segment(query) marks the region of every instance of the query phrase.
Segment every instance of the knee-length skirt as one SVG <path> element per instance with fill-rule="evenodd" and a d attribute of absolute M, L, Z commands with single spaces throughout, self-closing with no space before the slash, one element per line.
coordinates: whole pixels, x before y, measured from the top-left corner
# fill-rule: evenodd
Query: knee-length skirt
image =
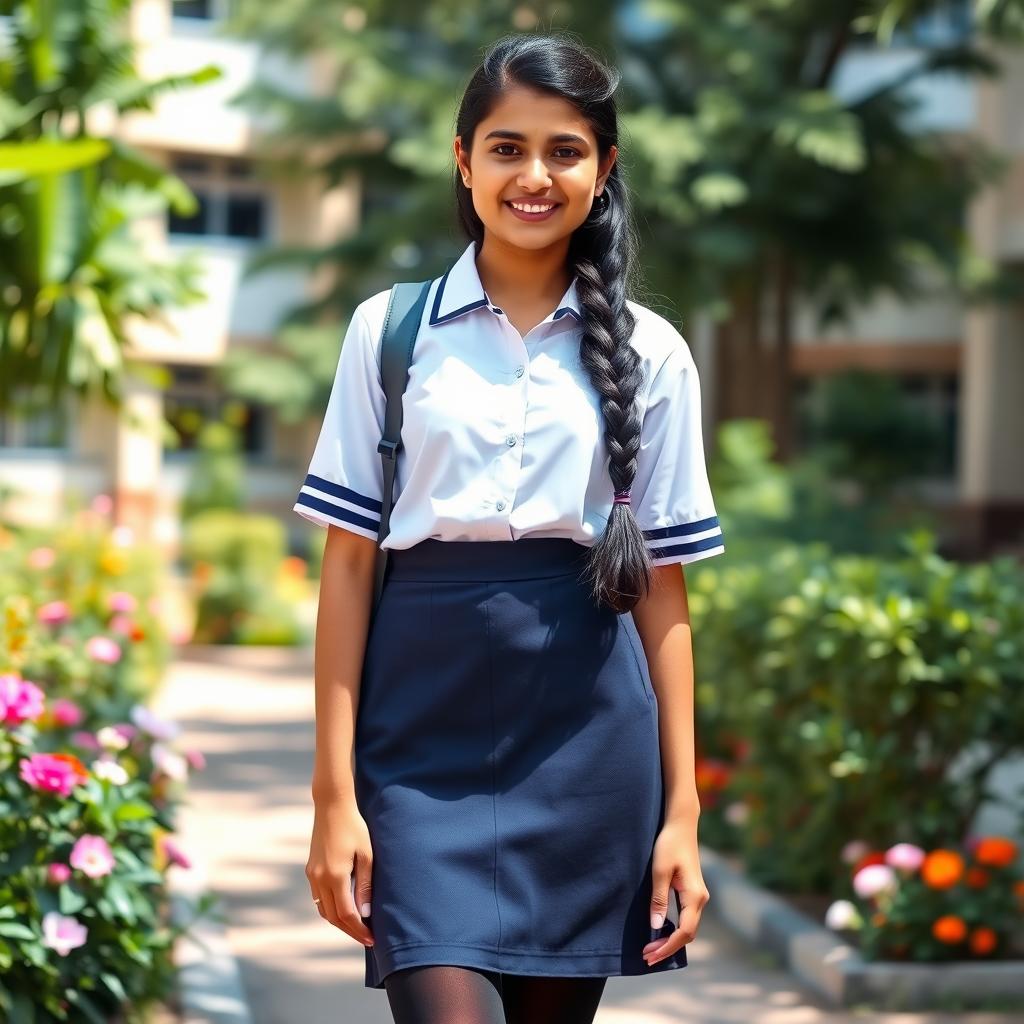
<path fill-rule="evenodd" d="M 565 538 L 523 537 L 517 541 L 447 542 L 431 539 L 390 552 L 389 572 L 367 641 L 355 731 L 355 794 L 372 842 L 371 947 L 365 947 L 365 987 L 382 988 L 389 972 L 414 965 L 451 964 L 530 975 L 645 975 L 687 966 L 686 949 L 650 967 L 642 958 L 643 945 L 674 930 L 676 907 L 660 930 L 650 928 L 652 846 L 665 818 L 657 701 L 632 614 L 619 614 L 594 602 L 580 575 L 587 548 Z"/>

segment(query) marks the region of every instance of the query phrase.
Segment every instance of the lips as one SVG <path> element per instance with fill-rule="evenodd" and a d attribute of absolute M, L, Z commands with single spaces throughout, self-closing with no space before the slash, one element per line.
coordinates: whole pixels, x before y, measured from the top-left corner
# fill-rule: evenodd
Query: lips
<path fill-rule="evenodd" d="M 510 210 L 513 215 L 522 220 L 529 222 L 533 222 L 545 220 L 551 217 L 560 207 L 561 203 L 554 203 L 551 208 L 545 211 L 537 213 L 533 213 L 517 209 L 513 206 L 511 201 L 505 201 L 506 207 Z"/>

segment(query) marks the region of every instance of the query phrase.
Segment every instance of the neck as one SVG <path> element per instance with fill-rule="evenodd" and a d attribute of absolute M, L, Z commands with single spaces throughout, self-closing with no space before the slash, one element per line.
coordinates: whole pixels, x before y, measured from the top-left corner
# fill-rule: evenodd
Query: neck
<path fill-rule="evenodd" d="M 488 233 L 476 254 L 476 268 L 482 284 L 489 298 L 500 306 L 511 296 L 521 303 L 556 304 L 569 287 L 573 276 L 567 265 L 569 236 L 543 249 L 527 250 L 512 246 Z"/>

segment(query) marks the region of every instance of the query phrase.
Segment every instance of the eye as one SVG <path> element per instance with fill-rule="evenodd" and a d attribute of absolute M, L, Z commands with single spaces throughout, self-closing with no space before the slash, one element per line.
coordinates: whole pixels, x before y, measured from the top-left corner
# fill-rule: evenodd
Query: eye
<path fill-rule="evenodd" d="M 572 147 L 564 146 L 566 147 L 558 147 L 555 152 L 569 154 L 561 159 L 570 159 L 581 156 L 580 152 Z M 504 156 L 510 156 L 515 154 L 509 153 L 501 153 L 500 151 L 506 148 L 515 149 L 516 147 L 511 143 L 502 143 L 495 147 L 491 152 Z"/>

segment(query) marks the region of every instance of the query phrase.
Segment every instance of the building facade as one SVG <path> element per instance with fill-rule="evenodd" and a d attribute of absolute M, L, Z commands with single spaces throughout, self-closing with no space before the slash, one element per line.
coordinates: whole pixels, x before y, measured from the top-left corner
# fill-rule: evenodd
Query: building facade
<path fill-rule="evenodd" d="M 294 270 L 275 270 L 245 280 L 242 270 L 250 254 L 266 245 L 326 242 L 358 227 L 359 182 L 325 194 L 316 180 L 268 177 L 256 155 L 266 124 L 230 100 L 258 77 L 316 90 L 316 66 L 285 63 L 260 51 L 258 44 L 226 37 L 221 28 L 228 0 L 135 0 L 131 21 L 142 73 L 154 77 L 214 64 L 224 72 L 219 81 L 162 96 L 153 113 L 127 116 L 116 128 L 119 135 L 178 173 L 198 195 L 199 211 L 188 219 L 170 215 L 137 225 L 142 239 L 157 251 L 200 250 L 207 300 L 173 313 L 171 330 L 147 323 L 135 335 L 135 354 L 168 370 L 166 389 L 131 385 L 126 415 L 118 416 L 101 403 L 55 411 L 49 421 L 0 423 L 0 482 L 12 482 L 25 497 L 9 503 L 8 514 L 37 521 L 71 495 L 112 494 L 119 519 L 174 552 L 179 536 L 178 507 L 193 459 L 197 426 L 227 402 L 215 372 L 228 349 L 266 350 L 286 309 L 317 290 L 317 280 Z M 807 311 L 798 315 L 792 367 L 802 381 L 855 366 L 899 376 L 908 399 L 948 425 L 947 453 L 927 483 L 935 504 L 949 513 L 953 551 L 969 556 L 1005 551 L 1024 553 L 1024 308 L 1003 306 L 970 310 L 940 289 L 915 307 L 884 301 L 859 311 L 851 328 L 817 334 Z M 1007 265 L 1024 260 L 1024 52 L 1000 55 L 1007 73 L 997 81 L 975 81 L 937 75 L 919 81 L 921 129 L 977 135 L 1012 158 L 1011 170 L 999 187 L 988 190 L 970 210 L 968 230 L 980 252 Z M 320 424 L 288 427 L 267 409 L 248 404 L 243 415 L 249 508 L 282 515 L 296 539 L 305 526 L 288 514 Z M 850 94 L 913 63 L 934 34 L 962 31 L 955 3 L 948 18 L 933 18 L 883 52 L 869 47 L 852 50 L 838 70 L 834 88 Z M 716 371 L 713 348 L 698 327 L 690 340 L 710 396 Z M 165 444 L 164 417 L 176 428 L 177 448 Z M 707 402 L 706 438 L 712 434 L 714 410 Z"/>

